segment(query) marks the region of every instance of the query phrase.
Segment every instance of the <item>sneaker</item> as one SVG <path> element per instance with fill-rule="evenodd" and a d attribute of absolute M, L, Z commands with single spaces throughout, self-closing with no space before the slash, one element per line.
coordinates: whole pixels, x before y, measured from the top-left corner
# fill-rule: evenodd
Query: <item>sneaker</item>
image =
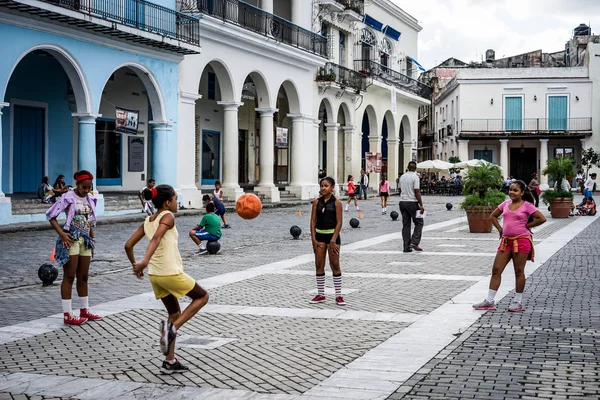
<path fill-rule="evenodd" d="M 309 303 L 314 304 L 321 303 L 325 302 L 326 298 L 324 295 L 317 294 Z"/>
<path fill-rule="evenodd" d="M 345 209 L 346 214 L 348 211 L 349 213 L 349 209 Z"/>
<path fill-rule="evenodd" d="M 83 318 L 92 321 L 94 321 L 102 319 L 102 316 L 94 314 L 89 310 L 91 309 L 83 308 L 85 309 L 80 309 L 80 318 Z"/>
<path fill-rule="evenodd" d="M 382 211 L 382 215 L 385 215 L 386 213 Z"/>
<path fill-rule="evenodd" d="M 357 212 L 361 212 L 363 210 L 361 208 L 357 208 L 356 210 Z"/>
<path fill-rule="evenodd" d="M 196 253 L 198 255 L 206 254 L 207 253 L 207 249 L 204 247 L 200 247 L 200 245 Z"/>
<path fill-rule="evenodd" d="M 423 251 L 423 249 L 418 246 L 420 245 L 416 244 L 412 243 L 414 244 L 411 244 L 412 249 L 416 250 L 417 251 Z"/>
<path fill-rule="evenodd" d="M 159 340 L 161 350 L 164 355 L 168 355 L 170 344 L 174 341 L 176 337 L 176 332 L 172 329 L 174 329 L 173 325 L 169 322 L 161 321 L 159 328 L 161 333 L 160 342 Z"/>
<path fill-rule="evenodd" d="M 189 371 L 189 367 L 183 365 L 177 360 L 176 359 L 174 363 L 170 363 L 166 360 L 164 360 L 161 367 L 160 372 L 164 374 L 182 373 L 185 372 Z"/>
<path fill-rule="evenodd" d="M 514 302 L 508 307 L 508 311 L 511 312 L 520 312 L 524 311 L 522 304 L 523 303 L 518 302 Z"/>
<path fill-rule="evenodd" d="M 340 306 L 346 305 L 346 302 L 345 302 L 343 297 L 341 296 L 337 296 L 335 300 L 337 305 Z"/>
<path fill-rule="evenodd" d="M 72 313 L 64 313 L 64 323 L 70 325 L 80 325 L 86 322 L 88 318 L 85 318 L 79 317 Z"/>
<path fill-rule="evenodd" d="M 227 224 L 223 225 L 223 227 L 224 229 L 228 229 L 232 227 L 228 224 Z"/>
<path fill-rule="evenodd" d="M 412 248 L 408 247 L 410 248 L 405 248 L 403 251 L 403 253 L 408 253 L 413 252 Z"/>
<path fill-rule="evenodd" d="M 476 310 L 485 310 L 492 311 L 496 310 L 495 303 L 494 301 L 489 301 L 486 299 L 480 303 L 474 304 L 472 307 Z"/>

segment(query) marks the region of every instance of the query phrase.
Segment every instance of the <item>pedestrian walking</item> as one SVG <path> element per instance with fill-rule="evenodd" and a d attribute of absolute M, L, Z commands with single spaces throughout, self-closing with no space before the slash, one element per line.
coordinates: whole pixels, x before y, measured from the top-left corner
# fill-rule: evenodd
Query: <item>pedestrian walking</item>
<path fill-rule="evenodd" d="M 348 193 L 348 197 L 345 208 L 345 212 L 349 212 L 349 205 L 352 200 L 354 200 L 354 204 L 356 208 L 357 211 L 361 211 L 360 207 L 358 206 L 357 195 L 357 188 L 354 183 L 354 178 L 352 175 L 348 175 L 348 187 L 347 191 Z"/>
<path fill-rule="evenodd" d="M 162 352 L 166 357 L 162 364 L 160 371 L 166 374 L 189 371 L 187 366 L 182 365 L 175 357 L 175 341 L 178 330 L 202 308 L 208 301 L 208 293 L 196 283 L 194 279 L 184 272 L 182 261 L 178 248 L 178 233 L 175 223 L 174 213 L 178 211 L 177 195 L 174 189 L 168 185 L 160 185 L 152 189 L 152 201 L 157 210 L 154 215 L 146 217 L 144 222 L 129 239 L 125 245 L 125 250 L 133 269 L 133 274 L 141 280 L 144 275 L 144 269 L 148 266 L 148 276 L 156 298 L 162 301 L 168 313 L 168 320 L 160 322 L 160 347 Z M 149 243 L 142 261 L 136 262 L 134 254 L 134 247 L 144 236 L 148 239 Z M 193 301 L 181 312 L 178 298 L 186 295 Z"/>
<path fill-rule="evenodd" d="M 89 194 L 93 183 L 93 175 L 88 171 L 82 170 L 75 173 L 76 189 L 68 191 L 58 198 L 56 202 L 46 213 L 51 225 L 59 235 L 55 247 L 55 258 L 57 263 L 63 267 L 63 279 L 61 285 L 61 293 L 64 324 L 79 325 L 89 320 L 99 320 L 103 317 L 92 313 L 89 307 L 88 284 L 88 276 L 91 259 L 94 255 L 95 241 L 94 228 L 96 224 L 96 199 Z M 77 280 L 76 288 L 79 299 L 80 311 L 78 316 L 72 313 L 72 290 L 75 279 Z M 66 216 L 66 222 L 61 228 L 56 219 L 63 211 Z"/>
<path fill-rule="evenodd" d="M 539 196 L 541 193 L 540 185 L 538 179 L 538 174 L 533 172 L 532 177 L 532 178 L 528 185 L 528 187 L 535 201 L 535 207 L 539 207 Z"/>
<path fill-rule="evenodd" d="M 583 192 L 584 198 L 593 197 L 593 193 L 595 182 L 597 175 L 596 173 L 592 173 L 586 181 L 584 185 L 584 190 Z"/>
<path fill-rule="evenodd" d="M 215 189 L 213 192 L 213 198 L 215 198 L 221 201 L 222 203 L 223 199 L 223 192 L 221 189 L 221 182 L 217 180 L 215 183 Z"/>
<path fill-rule="evenodd" d="M 383 215 L 387 214 L 387 204 L 388 198 L 390 194 L 389 183 L 386 178 L 386 174 L 382 174 L 381 176 L 381 180 L 379 183 L 379 195 L 381 200 L 382 214 Z"/>
<path fill-rule="evenodd" d="M 220 219 L 215 213 L 215 206 L 213 202 L 208 202 L 205 207 L 206 209 L 206 213 L 202 218 L 199 224 L 193 229 L 189 233 L 190 238 L 198 245 L 198 249 L 197 254 L 205 254 L 208 252 L 205 246 L 202 246 L 202 241 L 218 241 L 222 235 Z"/>
<path fill-rule="evenodd" d="M 337 305 L 342 306 L 346 304 L 342 295 L 342 274 L 340 264 L 340 253 L 341 239 L 339 234 L 342 226 L 342 203 L 333 195 L 335 186 L 335 180 L 330 177 L 325 177 L 320 182 L 320 190 L 321 196 L 317 199 L 313 201 L 311 217 L 311 233 L 313 250 L 315 255 L 317 294 L 310 302 L 311 304 L 321 303 L 326 300 L 325 293 L 325 266 L 326 256 L 329 255 L 329 264 L 332 271 L 335 291 L 335 300 Z"/>
<path fill-rule="evenodd" d="M 492 222 L 498 231 L 501 239 L 494 261 L 487 299 L 472 306 L 477 310 L 496 310 L 495 297 L 501 282 L 501 276 L 508 262 L 512 259 L 516 278 L 515 298 L 507 310 L 511 312 L 518 312 L 523 311 L 522 300 L 526 282 L 524 271 L 527 260 L 534 261 L 534 252 L 531 228 L 538 226 L 546 222 L 546 218 L 537 209 L 533 204 L 533 198 L 524 181 L 517 180 L 509 187 L 509 195 L 510 199 L 503 202 L 498 207 L 491 215 Z M 499 215 L 503 215 L 503 225 L 501 226 L 498 220 Z"/>
<path fill-rule="evenodd" d="M 155 185 L 155 179 L 148 179 L 146 186 L 140 189 L 138 196 L 141 202 L 142 206 L 142 212 L 146 212 L 147 215 L 154 215 L 155 211 L 152 201 L 151 202 L 152 194 L 151 190 Z"/>
<path fill-rule="evenodd" d="M 422 231 L 424 223 L 424 209 L 420 191 L 420 180 L 416 173 L 417 163 L 411 160 L 408 164 L 407 172 L 403 174 L 400 180 L 401 193 L 399 206 L 402 217 L 403 226 L 402 230 L 403 244 L 403 252 L 422 251 L 422 249 L 419 245 L 421 240 Z M 415 227 L 411 237 L 411 219 Z"/>
<path fill-rule="evenodd" d="M 227 229 L 232 227 L 227 223 L 227 219 L 225 215 L 226 213 L 226 209 L 222 201 L 216 197 L 212 197 L 212 198 L 208 195 L 203 195 L 203 202 L 205 206 L 209 203 L 213 203 L 215 207 L 215 214 L 220 217 L 223 223 L 223 228 Z"/>
<path fill-rule="evenodd" d="M 360 183 L 359 181 L 360 186 L 359 199 L 360 199 L 362 193 L 362 199 L 365 200 L 367 199 L 367 190 L 369 182 L 369 179 L 367 174 L 366 174 L 364 169 L 361 169 L 360 173 L 361 173 Z"/>

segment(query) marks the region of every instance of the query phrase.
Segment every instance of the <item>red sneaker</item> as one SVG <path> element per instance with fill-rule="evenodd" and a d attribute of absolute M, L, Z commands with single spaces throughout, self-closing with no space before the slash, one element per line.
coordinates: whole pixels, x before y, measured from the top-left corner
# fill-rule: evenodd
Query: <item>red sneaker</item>
<path fill-rule="evenodd" d="M 324 295 L 317 294 L 310 302 L 312 304 L 322 303 L 325 302 L 326 298 Z"/>
<path fill-rule="evenodd" d="M 87 318 L 78 317 L 72 313 L 64 313 L 64 323 L 70 325 L 80 325 L 86 322 Z"/>
<path fill-rule="evenodd" d="M 346 305 L 346 302 L 345 302 L 343 297 L 341 296 L 337 296 L 335 300 L 337 305 L 341 306 Z"/>
<path fill-rule="evenodd" d="M 98 315 L 91 313 L 89 309 L 83 308 L 84 309 L 80 309 L 80 317 L 85 319 L 93 321 L 102 319 L 102 317 Z"/>

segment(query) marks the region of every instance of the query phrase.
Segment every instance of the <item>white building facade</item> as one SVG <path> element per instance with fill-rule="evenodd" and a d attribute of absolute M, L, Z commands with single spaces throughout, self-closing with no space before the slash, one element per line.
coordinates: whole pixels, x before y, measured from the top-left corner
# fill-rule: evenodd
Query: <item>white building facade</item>
<path fill-rule="evenodd" d="M 462 161 L 475 158 L 488 160 L 501 166 L 505 175 L 529 182 L 533 173 L 540 173 L 542 187 L 548 187 L 547 177 L 541 175 L 548 157 L 570 156 L 577 160 L 581 159 L 582 149 L 587 148 L 592 134 L 592 84 L 587 67 L 560 68 L 462 69 L 448 86 L 437 95 L 433 110 L 436 128 L 433 153 L 438 158 L 445 160 L 457 155 Z"/>

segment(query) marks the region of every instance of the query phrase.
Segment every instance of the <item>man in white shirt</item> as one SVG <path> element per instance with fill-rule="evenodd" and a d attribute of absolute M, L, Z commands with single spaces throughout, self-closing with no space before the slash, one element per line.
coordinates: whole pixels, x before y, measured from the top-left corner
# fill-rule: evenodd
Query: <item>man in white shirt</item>
<path fill-rule="evenodd" d="M 420 180 L 416 173 L 416 162 L 410 161 L 408 165 L 408 170 L 400 179 L 401 192 L 399 205 L 403 223 L 402 233 L 403 241 L 403 252 L 422 251 L 422 248 L 419 247 L 424 222 L 423 218 L 417 218 L 417 212 L 423 214 L 424 210 L 423 204 L 420 192 Z M 411 219 L 415 226 L 414 232 L 411 237 Z"/>
<path fill-rule="evenodd" d="M 364 169 L 361 169 L 360 174 L 361 172 L 361 176 L 359 184 L 360 187 L 359 200 L 362 194 L 363 201 L 367 199 L 367 190 L 369 182 L 369 179 L 367 174 L 366 174 Z"/>
<path fill-rule="evenodd" d="M 592 197 L 594 185 L 594 181 L 596 180 L 597 175 L 596 173 L 592 173 L 586 181 L 584 185 L 584 197 Z"/>

